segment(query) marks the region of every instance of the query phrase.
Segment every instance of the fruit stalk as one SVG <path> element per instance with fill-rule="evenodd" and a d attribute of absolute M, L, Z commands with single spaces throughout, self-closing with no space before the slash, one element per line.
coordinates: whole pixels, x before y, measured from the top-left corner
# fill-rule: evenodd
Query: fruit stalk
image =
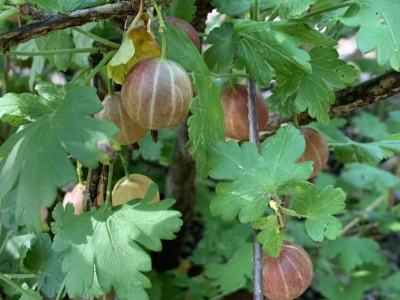
<path fill-rule="evenodd" d="M 165 24 L 163 19 L 162 14 L 158 6 L 155 2 L 154 0 L 150 0 L 153 6 L 157 13 L 158 18 L 159 18 L 160 25 L 159 30 L 161 37 L 162 41 L 161 48 L 161 53 L 160 58 L 162 59 L 166 59 L 166 47 Z"/>

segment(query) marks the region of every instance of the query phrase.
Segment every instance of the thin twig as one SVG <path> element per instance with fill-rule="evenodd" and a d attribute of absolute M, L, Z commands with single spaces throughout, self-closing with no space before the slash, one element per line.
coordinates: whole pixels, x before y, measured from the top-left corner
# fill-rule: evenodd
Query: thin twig
<path fill-rule="evenodd" d="M 47 16 L 42 19 L 11 30 L 0 36 L 0 52 L 8 51 L 11 47 L 20 43 L 28 41 L 34 38 L 45 36 L 55 31 L 71 27 L 80 26 L 90 22 L 95 22 L 101 20 L 112 18 L 122 17 L 136 13 L 139 6 L 137 0 L 132 1 L 121 1 L 77 10 L 65 13 L 50 14 L 52 15 L 44 14 L 40 15 L 36 8 L 33 12 L 39 17 Z M 144 1 L 144 8 L 151 6 L 148 1 Z M 165 0 L 157 0 L 158 5 L 166 2 Z M 29 13 L 26 7 L 24 7 L 24 13 Z"/>
<path fill-rule="evenodd" d="M 342 236 L 346 235 L 347 232 L 352 228 L 358 224 L 361 220 L 361 218 L 357 218 L 355 219 L 354 219 L 344 226 L 342 230 Z M 382 196 L 378 198 L 373 202 L 366 208 L 365 207 L 364 214 L 365 214 L 371 211 L 377 207 L 384 199 Z"/>
<path fill-rule="evenodd" d="M 261 245 L 257 242 L 257 238 L 258 230 L 253 229 L 253 271 L 254 287 L 253 300 L 263 300 L 262 283 L 262 249 Z M 257 117 L 256 94 L 256 88 L 254 83 L 252 79 L 248 79 L 247 83 L 248 95 L 248 107 L 249 131 L 249 141 L 254 144 L 259 148 L 260 145 L 259 140 L 257 126 Z"/>
<path fill-rule="evenodd" d="M 394 70 L 390 70 L 381 75 L 356 85 L 345 88 L 335 92 L 336 99 L 329 112 L 330 119 L 336 118 L 343 115 L 347 115 L 358 108 L 370 105 L 378 101 L 387 99 L 395 95 L 400 94 L 400 73 Z M 269 133 L 274 133 L 283 124 L 292 122 L 292 118 L 285 118 L 277 114 L 273 114 L 269 116 L 269 120 L 265 130 Z M 306 125 L 316 121 L 314 118 L 310 117 L 307 111 L 298 114 L 298 119 L 299 125 Z"/>

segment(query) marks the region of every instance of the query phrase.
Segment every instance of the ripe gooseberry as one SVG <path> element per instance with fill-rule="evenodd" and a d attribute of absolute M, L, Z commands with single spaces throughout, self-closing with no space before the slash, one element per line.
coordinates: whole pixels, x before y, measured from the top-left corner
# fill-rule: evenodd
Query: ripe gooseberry
<path fill-rule="evenodd" d="M 134 123 L 141 127 L 156 130 L 172 127 L 180 122 L 185 118 L 189 111 L 189 105 L 194 95 L 191 81 L 186 71 L 178 64 L 170 60 L 157 58 L 147 58 L 136 64 L 129 72 L 122 86 L 121 95 L 122 103 L 127 113 Z"/>
<path fill-rule="evenodd" d="M 271 300 L 291 300 L 301 295 L 307 288 L 310 285 L 313 274 L 313 267 L 311 259 L 305 250 L 297 244 L 286 241 L 284 241 L 282 249 L 278 257 L 275 258 L 263 253 L 262 262 L 263 286 L 263 294 Z"/>
<path fill-rule="evenodd" d="M 120 205 L 125 203 L 133 199 L 139 198 L 143 199 L 147 192 L 148 188 L 150 184 L 154 183 L 150 178 L 144 175 L 140 174 L 130 174 L 129 176 L 130 180 L 126 180 L 126 177 L 121 178 L 116 184 L 113 189 L 111 196 L 113 206 Z M 160 196 L 158 190 L 156 195 L 149 203 L 154 203 L 160 201 Z"/>
<path fill-rule="evenodd" d="M 249 140 L 249 131 L 248 108 L 247 104 L 248 102 L 248 95 L 247 86 L 243 85 L 236 85 L 234 91 L 230 87 L 224 90 L 220 94 L 224 115 L 224 129 L 226 137 L 238 140 Z M 256 96 L 258 133 L 266 126 L 268 120 L 268 108 L 264 99 L 261 93 L 257 92 Z"/>
<path fill-rule="evenodd" d="M 300 128 L 300 132 L 304 137 L 306 142 L 306 146 L 304 151 L 301 157 L 296 162 L 313 161 L 313 172 L 310 177 L 311 179 L 318 174 L 324 168 L 327 163 L 329 156 L 329 151 L 327 143 L 319 132 L 313 129 L 309 128 Z"/>
<path fill-rule="evenodd" d="M 178 18 L 172 17 L 165 17 L 164 20 L 165 23 L 169 23 L 173 25 L 176 29 L 178 25 L 182 27 L 185 31 L 197 49 L 200 50 L 201 48 L 201 44 L 200 39 L 195 28 L 189 23 L 184 20 Z M 159 20 L 156 20 L 152 22 L 151 26 L 152 28 L 157 25 L 159 24 Z"/>
<path fill-rule="evenodd" d="M 87 185 L 78 183 L 74 187 L 71 192 L 67 192 L 64 197 L 63 201 L 63 205 L 64 207 L 69 203 L 73 204 L 75 211 L 74 213 L 77 215 L 81 214 L 83 211 L 83 203 L 84 193 Z"/>
<path fill-rule="evenodd" d="M 120 132 L 116 135 L 113 138 L 121 145 L 133 144 L 137 142 L 145 136 L 148 130 L 137 125 L 130 119 L 123 106 L 121 101 L 121 97 L 119 93 L 115 93 L 114 95 L 107 95 L 102 103 L 104 107 L 103 110 L 93 116 L 99 119 L 109 121 L 115 124 L 119 128 Z"/>

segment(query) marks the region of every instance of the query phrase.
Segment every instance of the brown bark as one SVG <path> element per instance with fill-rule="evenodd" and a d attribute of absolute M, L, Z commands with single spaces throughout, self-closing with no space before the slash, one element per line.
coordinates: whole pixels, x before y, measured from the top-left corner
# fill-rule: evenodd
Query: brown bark
<path fill-rule="evenodd" d="M 364 82 L 339 90 L 335 93 L 336 99 L 330 110 L 329 115 L 331 119 L 348 114 L 358 108 L 369 105 L 381 100 L 384 100 L 400 93 L 400 73 L 393 70 L 390 70 L 381 75 Z M 277 114 L 269 115 L 269 121 L 265 129 L 271 133 L 275 132 L 283 124 L 292 122 L 292 118 L 285 118 Z M 309 116 L 307 112 L 301 112 L 298 116 L 299 125 L 306 125 L 317 120 Z"/>
<path fill-rule="evenodd" d="M 51 14 L 39 11 L 35 8 L 31 8 L 26 5 L 20 7 L 21 13 L 27 14 L 36 19 L 44 17 L 44 18 L 38 21 L 30 23 L 18 28 L 11 30 L 4 34 L 0 35 L 0 51 L 4 53 L 10 49 L 11 47 L 34 38 L 47 35 L 54 31 L 76 26 L 105 19 L 127 16 L 127 15 L 134 14 L 138 11 L 140 1 L 137 0 L 132 1 L 124 1 L 76 10 L 64 14 L 60 13 L 56 14 Z M 144 8 L 152 6 L 149 0 L 144 0 Z M 168 2 L 167 0 L 156 0 L 156 3 L 160 4 Z"/>

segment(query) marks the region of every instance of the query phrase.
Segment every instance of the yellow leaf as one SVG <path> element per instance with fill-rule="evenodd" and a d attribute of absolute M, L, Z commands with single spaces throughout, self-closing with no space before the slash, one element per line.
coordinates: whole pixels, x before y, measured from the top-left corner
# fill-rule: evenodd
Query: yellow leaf
<path fill-rule="evenodd" d="M 150 19 L 149 15 L 146 13 L 142 13 L 138 19 L 135 18 L 136 24 L 132 24 L 124 36 L 124 38 L 120 48 L 108 65 L 108 76 L 114 80 L 117 84 L 122 84 L 126 75 L 133 66 L 141 60 L 148 58 L 156 57 L 160 56 L 160 46 L 155 41 L 154 35 L 152 33 L 149 25 Z"/>

